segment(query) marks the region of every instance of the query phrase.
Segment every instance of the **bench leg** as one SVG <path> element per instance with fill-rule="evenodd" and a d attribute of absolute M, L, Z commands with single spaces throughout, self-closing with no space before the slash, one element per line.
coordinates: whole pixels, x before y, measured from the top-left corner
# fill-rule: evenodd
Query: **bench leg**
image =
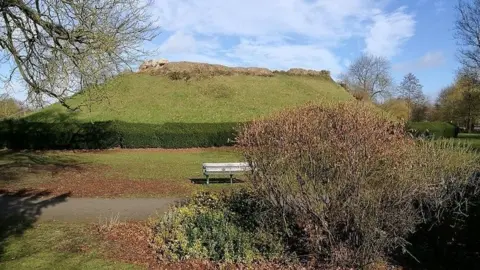
<path fill-rule="evenodd" d="M 233 176 L 234 175 L 230 174 L 230 183 L 233 184 Z"/>
<path fill-rule="evenodd" d="M 209 185 L 209 176 L 207 173 L 206 178 L 206 184 Z"/>

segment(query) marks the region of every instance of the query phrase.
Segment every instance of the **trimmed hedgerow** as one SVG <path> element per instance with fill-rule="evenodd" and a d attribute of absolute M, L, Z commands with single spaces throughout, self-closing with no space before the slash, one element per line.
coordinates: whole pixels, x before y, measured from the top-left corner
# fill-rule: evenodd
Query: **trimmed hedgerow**
<path fill-rule="evenodd" d="M 119 142 L 119 135 L 115 129 L 113 122 L 77 123 L 69 122 L 55 123 L 33 122 L 22 120 L 7 120 L 0 122 L 0 145 L 7 148 L 16 150 L 27 149 L 37 149 L 41 150 L 52 149 L 103 149 L 116 147 Z"/>
<path fill-rule="evenodd" d="M 411 122 L 407 124 L 407 128 L 409 131 L 411 133 L 418 136 L 421 135 L 428 136 L 432 136 L 436 138 L 456 138 L 459 132 L 459 128 L 449 123 L 443 122 Z"/>
<path fill-rule="evenodd" d="M 235 129 L 238 123 L 221 123 L 217 124 L 203 123 L 194 123 L 190 124 L 180 123 L 168 123 L 160 125 L 144 124 L 134 124 L 119 122 L 117 125 L 117 129 L 121 137 L 120 147 L 125 148 L 177 148 L 200 147 L 214 147 L 230 145 L 235 137 Z"/>
<path fill-rule="evenodd" d="M 112 121 L 87 123 L 77 122 L 64 122 L 50 123 L 29 121 L 23 120 L 7 120 L 0 122 L 0 146 L 16 150 L 29 149 L 105 149 L 118 147 L 127 148 L 177 148 L 200 147 L 214 147 L 230 145 L 235 137 L 237 123 L 181 123 L 151 124 L 140 124 Z"/>

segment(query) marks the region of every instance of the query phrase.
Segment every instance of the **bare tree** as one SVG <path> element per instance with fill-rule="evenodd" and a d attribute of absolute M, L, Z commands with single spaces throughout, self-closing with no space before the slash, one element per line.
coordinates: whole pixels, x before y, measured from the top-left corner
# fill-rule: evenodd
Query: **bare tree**
<path fill-rule="evenodd" d="M 365 54 L 363 54 L 350 65 L 347 72 L 342 75 L 342 80 L 352 89 L 360 89 L 369 93 L 370 97 L 374 98 L 378 95 L 387 94 L 392 84 L 392 80 L 390 72 L 391 67 L 389 62 L 386 58 Z"/>
<path fill-rule="evenodd" d="M 459 1 L 456 7 L 457 13 L 457 18 L 455 26 L 455 37 L 458 41 L 459 49 L 459 57 L 461 62 L 465 67 L 479 69 L 480 67 L 480 0 L 475 0 L 469 1 L 459 0 Z"/>
<path fill-rule="evenodd" d="M 400 84 L 397 89 L 399 98 L 403 99 L 411 105 L 416 104 L 421 104 L 425 102 L 425 97 L 422 91 L 423 87 L 420 83 L 419 79 L 412 73 L 408 73 L 404 78 Z"/>
<path fill-rule="evenodd" d="M 409 120 L 414 121 L 418 121 L 425 120 L 427 116 L 427 112 L 428 108 L 427 100 L 423 92 L 423 87 L 420 83 L 419 79 L 412 73 L 408 73 L 404 78 L 400 84 L 397 88 L 398 99 L 399 98 L 405 101 L 408 106 L 410 110 Z"/>
<path fill-rule="evenodd" d="M 17 75 L 27 83 L 30 99 L 54 98 L 67 107 L 66 98 L 79 91 L 102 83 L 120 72 L 130 69 L 132 64 L 139 60 L 146 53 L 141 49 L 144 41 L 152 39 L 157 33 L 157 27 L 153 24 L 151 15 L 148 11 L 149 2 L 134 0 L 0 0 L 0 61 L 13 64 L 11 70 L 3 79 L 7 83 Z"/>

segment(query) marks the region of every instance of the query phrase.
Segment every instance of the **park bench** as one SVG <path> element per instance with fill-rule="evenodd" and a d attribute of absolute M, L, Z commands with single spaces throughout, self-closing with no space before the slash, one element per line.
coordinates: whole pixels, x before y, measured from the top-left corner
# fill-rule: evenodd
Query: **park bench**
<path fill-rule="evenodd" d="M 203 163 L 203 174 L 205 174 L 207 186 L 209 183 L 209 179 L 211 174 L 218 174 L 229 175 L 230 177 L 230 182 L 232 185 L 233 181 L 233 175 L 243 173 L 251 170 L 251 168 L 248 163 L 244 162 L 239 162 L 235 163 Z"/>

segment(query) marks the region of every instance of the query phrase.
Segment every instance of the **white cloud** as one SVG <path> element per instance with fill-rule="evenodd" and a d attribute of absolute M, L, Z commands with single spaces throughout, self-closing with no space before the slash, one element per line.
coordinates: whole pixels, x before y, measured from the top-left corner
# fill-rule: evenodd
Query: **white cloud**
<path fill-rule="evenodd" d="M 398 8 L 395 12 L 388 14 L 380 13 L 375 15 L 373 19 L 374 23 L 370 28 L 369 33 L 365 39 L 366 45 L 366 51 L 369 53 L 380 56 L 391 57 L 397 54 L 404 43 L 414 35 L 415 27 L 415 21 L 412 15 L 405 13 L 405 8 Z"/>
<path fill-rule="evenodd" d="M 413 35 L 415 23 L 412 15 L 408 14 L 404 8 L 398 9 L 391 14 L 383 11 L 390 0 L 228 0 L 155 0 L 155 6 L 159 23 L 165 32 L 173 34 L 160 47 L 161 56 L 171 59 L 190 57 L 182 60 L 204 59 L 219 62 L 284 69 L 292 67 L 300 67 L 318 69 L 328 69 L 335 73 L 340 71 L 348 61 L 335 55 L 336 50 L 351 41 L 366 41 L 366 50 L 372 53 L 384 55 L 390 57 L 398 53 L 403 43 Z"/>
<path fill-rule="evenodd" d="M 444 65 L 446 61 L 444 53 L 441 51 L 429 51 L 419 58 L 411 61 L 407 61 L 402 63 L 398 63 L 393 66 L 394 70 L 402 72 L 412 72 L 424 69 L 429 69 L 438 67 Z"/>
<path fill-rule="evenodd" d="M 349 37 L 362 31 L 361 22 L 368 20 L 374 8 L 384 5 L 374 0 L 331 0 L 315 1 L 293 0 L 241 0 L 233 0 L 229 1 L 219 0 L 206 0 L 202 1 L 188 0 L 156 0 L 155 4 L 158 10 L 159 24 L 167 31 L 183 31 L 187 28 L 194 33 L 248 36 L 277 35 L 283 33 L 294 33 L 317 39 L 338 38 Z"/>

